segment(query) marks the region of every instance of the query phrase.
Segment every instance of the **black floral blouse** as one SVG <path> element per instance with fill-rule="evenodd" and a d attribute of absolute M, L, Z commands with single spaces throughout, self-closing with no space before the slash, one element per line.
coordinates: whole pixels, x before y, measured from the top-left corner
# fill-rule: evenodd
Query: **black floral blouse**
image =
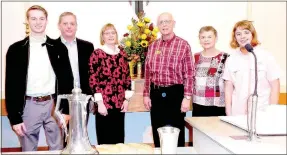
<path fill-rule="evenodd" d="M 131 80 L 130 76 L 128 63 L 126 59 L 126 53 L 120 49 L 120 53 L 115 55 L 110 55 L 106 53 L 101 49 L 96 49 L 90 57 L 89 64 L 89 83 L 90 87 L 94 93 L 101 93 L 103 98 L 103 102 L 107 109 L 111 109 L 115 108 L 120 109 L 122 105 L 125 98 L 125 90 L 131 90 Z"/>

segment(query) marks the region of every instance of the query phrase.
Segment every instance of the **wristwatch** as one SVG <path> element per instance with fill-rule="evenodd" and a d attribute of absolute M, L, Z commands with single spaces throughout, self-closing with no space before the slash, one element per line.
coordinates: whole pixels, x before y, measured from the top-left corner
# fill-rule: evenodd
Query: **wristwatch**
<path fill-rule="evenodd" d="M 191 96 L 184 96 L 185 99 L 190 100 L 191 100 Z"/>

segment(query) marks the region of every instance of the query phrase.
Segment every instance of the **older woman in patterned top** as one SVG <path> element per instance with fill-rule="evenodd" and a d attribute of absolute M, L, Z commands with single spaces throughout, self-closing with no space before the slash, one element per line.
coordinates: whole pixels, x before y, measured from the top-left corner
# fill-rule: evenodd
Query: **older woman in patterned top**
<path fill-rule="evenodd" d="M 199 37 L 200 43 L 203 47 L 203 51 L 194 54 L 195 62 L 195 75 L 194 79 L 193 110 L 192 115 L 196 117 L 203 116 L 221 116 L 225 115 L 224 87 L 224 81 L 222 77 L 224 65 L 226 60 L 229 55 L 215 48 L 215 46 L 217 39 L 217 33 L 216 29 L 211 26 L 205 26 L 200 29 L 199 33 Z"/>
<path fill-rule="evenodd" d="M 124 143 L 124 122 L 125 112 L 127 111 L 129 100 L 134 92 L 129 90 L 131 90 L 131 81 L 128 64 L 126 57 L 126 53 L 118 48 L 118 35 L 116 30 L 113 24 L 107 23 L 102 29 L 100 33 L 101 44 L 102 46 L 94 51 L 90 56 L 89 67 L 90 67 L 89 74 L 90 75 L 89 80 L 90 86 L 94 94 L 95 100 L 98 106 L 98 113 L 96 113 L 96 127 L 98 144 L 111 144 Z"/>

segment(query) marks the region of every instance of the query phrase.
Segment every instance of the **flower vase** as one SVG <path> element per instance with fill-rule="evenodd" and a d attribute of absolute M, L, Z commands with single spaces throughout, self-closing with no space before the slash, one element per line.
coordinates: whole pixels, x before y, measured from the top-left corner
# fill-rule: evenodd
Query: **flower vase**
<path fill-rule="evenodd" d="M 129 64 L 130 76 L 132 79 L 134 76 L 134 68 L 135 62 L 133 61 L 129 61 L 128 64 Z"/>
<path fill-rule="evenodd" d="M 139 62 L 137 62 L 137 78 L 139 78 L 139 80 L 142 76 L 142 64 L 139 60 Z"/>

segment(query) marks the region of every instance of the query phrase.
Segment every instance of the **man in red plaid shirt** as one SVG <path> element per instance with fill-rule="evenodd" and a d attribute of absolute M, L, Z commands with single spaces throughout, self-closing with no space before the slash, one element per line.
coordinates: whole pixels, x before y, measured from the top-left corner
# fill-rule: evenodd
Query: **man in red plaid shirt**
<path fill-rule="evenodd" d="M 192 54 L 190 46 L 187 41 L 175 35 L 173 31 L 175 23 L 173 16 L 169 13 L 163 13 L 158 16 L 157 25 L 161 34 L 161 38 L 158 39 L 149 46 L 148 53 L 146 58 L 145 69 L 144 100 L 144 104 L 147 109 L 150 110 L 151 122 L 155 147 L 160 147 L 159 136 L 157 130 L 160 127 L 168 125 L 179 128 L 180 132 L 178 142 L 178 146 L 184 146 L 185 140 L 185 124 L 184 117 L 186 116 L 186 112 L 190 109 L 191 99 L 193 87 L 193 79 L 194 70 Z"/>

